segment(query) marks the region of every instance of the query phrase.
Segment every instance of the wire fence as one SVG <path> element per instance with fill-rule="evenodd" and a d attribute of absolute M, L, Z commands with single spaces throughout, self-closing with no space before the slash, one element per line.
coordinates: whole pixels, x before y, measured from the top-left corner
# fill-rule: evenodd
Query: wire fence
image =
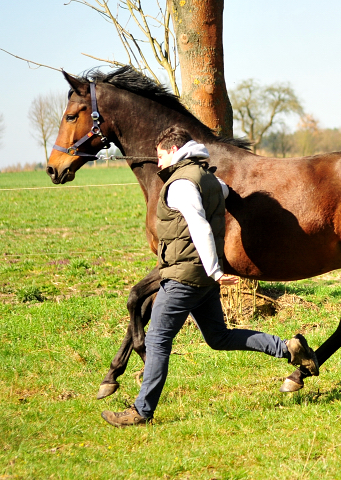
<path fill-rule="evenodd" d="M 75 251 L 59 252 L 32 253 L 18 253 L 10 254 L 6 253 L 0 256 L 0 260 L 4 260 L 10 257 L 39 257 L 57 256 L 80 255 L 89 254 L 100 255 L 110 253 L 117 253 L 121 255 L 129 253 L 134 253 L 134 255 L 147 256 L 145 255 L 151 253 L 146 248 L 146 252 L 141 252 L 141 249 L 137 249 L 135 250 L 130 248 L 129 251 L 120 250 L 116 249 L 103 250 L 99 251 L 95 250 Z"/>
<path fill-rule="evenodd" d="M 3 191 L 10 191 L 31 190 L 42 190 L 47 189 L 62 190 L 76 188 L 97 187 L 118 186 L 122 186 L 139 185 L 138 181 L 133 183 L 125 183 L 109 184 L 87 185 L 78 185 L 59 187 L 29 187 L 7 188 L 1 188 L 0 186 L 0 192 Z"/>

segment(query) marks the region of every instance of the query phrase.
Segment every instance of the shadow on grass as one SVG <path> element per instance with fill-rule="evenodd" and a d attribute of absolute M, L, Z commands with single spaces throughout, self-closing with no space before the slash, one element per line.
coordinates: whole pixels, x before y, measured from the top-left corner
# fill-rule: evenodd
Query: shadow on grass
<path fill-rule="evenodd" d="M 337 280 L 326 280 L 312 283 L 308 283 L 303 281 L 291 282 L 261 282 L 259 292 L 275 300 L 277 300 L 286 295 L 293 295 L 312 302 L 315 303 L 320 303 L 322 301 L 331 297 L 337 300 L 341 298 L 341 286 Z"/>
<path fill-rule="evenodd" d="M 322 392 L 318 391 L 316 392 L 312 391 L 307 393 L 298 392 L 292 396 L 291 400 L 292 404 L 296 405 L 319 404 L 329 404 L 341 400 L 341 383 L 338 384 L 330 390 Z"/>

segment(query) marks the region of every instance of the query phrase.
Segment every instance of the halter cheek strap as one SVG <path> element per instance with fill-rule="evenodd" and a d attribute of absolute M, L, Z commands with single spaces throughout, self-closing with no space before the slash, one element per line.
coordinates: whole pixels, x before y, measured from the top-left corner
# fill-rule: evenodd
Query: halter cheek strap
<path fill-rule="evenodd" d="M 79 156 L 88 157 L 88 161 L 98 159 L 97 155 L 92 154 L 88 154 L 84 152 L 79 152 L 78 147 L 80 146 L 90 138 L 95 135 L 99 135 L 103 144 L 103 148 L 109 149 L 110 145 L 107 139 L 102 133 L 100 127 L 100 123 L 99 119 L 100 115 L 98 111 L 96 95 L 95 84 L 96 83 L 90 82 L 90 91 L 92 110 L 91 117 L 93 121 L 93 125 L 90 131 L 79 140 L 70 147 L 69 148 L 65 148 L 55 144 L 52 148 L 72 156 Z"/>

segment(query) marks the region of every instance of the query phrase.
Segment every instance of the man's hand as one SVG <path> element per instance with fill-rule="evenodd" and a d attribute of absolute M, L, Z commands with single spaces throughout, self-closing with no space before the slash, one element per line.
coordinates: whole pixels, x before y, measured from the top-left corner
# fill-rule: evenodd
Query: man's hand
<path fill-rule="evenodd" d="M 225 286 L 235 285 L 239 283 L 239 277 L 235 276 L 227 275 L 225 274 L 221 276 L 218 281 L 219 284 Z"/>

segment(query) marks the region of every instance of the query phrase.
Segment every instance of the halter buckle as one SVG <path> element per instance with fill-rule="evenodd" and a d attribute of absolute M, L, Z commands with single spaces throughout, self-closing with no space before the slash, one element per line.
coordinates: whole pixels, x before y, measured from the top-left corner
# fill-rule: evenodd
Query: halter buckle
<path fill-rule="evenodd" d="M 76 156 L 77 154 L 78 148 L 73 146 L 72 146 L 67 149 L 67 153 L 72 156 Z"/>
<path fill-rule="evenodd" d="M 95 135 L 99 135 L 101 131 L 100 132 L 100 128 L 99 126 L 95 126 L 95 125 L 91 128 L 91 132 Z"/>
<path fill-rule="evenodd" d="M 94 110 L 91 114 L 91 118 L 95 121 L 97 121 L 98 120 L 100 116 L 99 112 L 95 111 Z"/>

